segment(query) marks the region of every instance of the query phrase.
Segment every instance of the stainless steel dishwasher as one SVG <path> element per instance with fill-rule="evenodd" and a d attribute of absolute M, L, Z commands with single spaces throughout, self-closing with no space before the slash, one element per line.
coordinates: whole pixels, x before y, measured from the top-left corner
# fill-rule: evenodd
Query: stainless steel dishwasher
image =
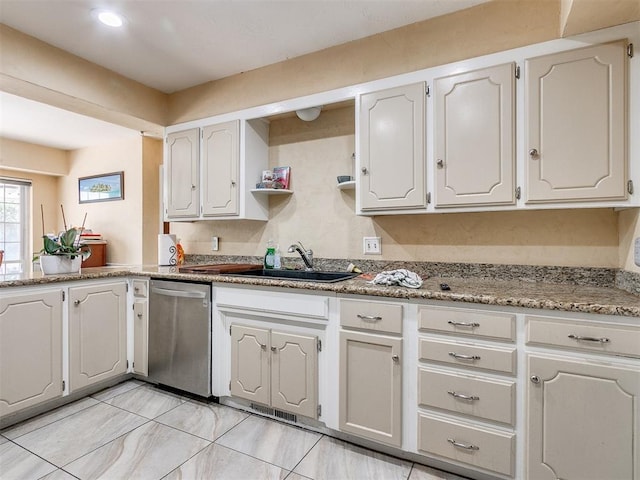
<path fill-rule="evenodd" d="M 155 280 L 150 281 L 148 380 L 205 397 L 211 396 L 211 284 Z"/>

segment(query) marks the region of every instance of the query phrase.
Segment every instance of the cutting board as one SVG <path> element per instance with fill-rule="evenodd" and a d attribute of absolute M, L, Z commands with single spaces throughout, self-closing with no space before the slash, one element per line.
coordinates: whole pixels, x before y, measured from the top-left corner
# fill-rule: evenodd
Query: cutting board
<path fill-rule="evenodd" d="M 234 273 L 255 270 L 262 270 L 263 266 L 259 264 L 238 264 L 228 263 L 226 264 L 191 265 L 187 266 L 183 266 L 179 268 L 179 273 L 217 274 Z"/>

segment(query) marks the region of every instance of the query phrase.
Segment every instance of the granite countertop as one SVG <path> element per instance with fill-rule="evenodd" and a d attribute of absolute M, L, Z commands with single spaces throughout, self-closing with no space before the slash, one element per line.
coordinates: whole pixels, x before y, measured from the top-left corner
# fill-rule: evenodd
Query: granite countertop
<path fill-rule="evenodd" d="M 640 317 L 640 296 L 625 291 L 618 288 L 555 283 L 471 278 L 437 277 L 426 278 L 420 289 L 374 285 L 361 277 L 336 283 L 323 283 L 214 275 L 188 274 L 178 273 L 177 267 L 150 266 L 121 266 L 86 268 L 79 274 L 45 276 L 40 273 L 0 276 L 0 287 L 32 286 L 61 282 L 120 277 L 138 275 L 164 279 L 214 282 L 220 284 L 265 286 L 330 292 L 342 294 L 355 294 L 406 299 L 430 299 L 482 304 L 613 315 Z M 448 283 L 451 291 L 441 291 L 440 283 Z"/>

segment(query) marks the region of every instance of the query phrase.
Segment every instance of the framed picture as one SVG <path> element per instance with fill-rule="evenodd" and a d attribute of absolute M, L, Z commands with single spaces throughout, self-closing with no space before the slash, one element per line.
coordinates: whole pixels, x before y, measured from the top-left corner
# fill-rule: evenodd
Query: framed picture
<path fill-rule="evenodd" d="M 109 201 L 120 200 L 124 200 L 124 171 L 117 172 L 78 178 L 79 199 L 79 203 L 85 203 Z"/>

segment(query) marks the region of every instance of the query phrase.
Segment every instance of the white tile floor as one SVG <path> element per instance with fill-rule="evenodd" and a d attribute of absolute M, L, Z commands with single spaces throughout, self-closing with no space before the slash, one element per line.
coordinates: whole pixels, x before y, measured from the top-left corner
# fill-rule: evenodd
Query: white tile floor
<path fill-rule="evenodd" d="M 323 435 L 216 404 L 201 402 L 163 391 L 141 382 L 131 380 L 4 430 L 0 434 L 0 479 L 37 480 L 104 479 L 177 480 L 276 479 L 285 480 L 325 479 L 410 480 L 463 480 L 457 476 L 385 455 Z"/>

